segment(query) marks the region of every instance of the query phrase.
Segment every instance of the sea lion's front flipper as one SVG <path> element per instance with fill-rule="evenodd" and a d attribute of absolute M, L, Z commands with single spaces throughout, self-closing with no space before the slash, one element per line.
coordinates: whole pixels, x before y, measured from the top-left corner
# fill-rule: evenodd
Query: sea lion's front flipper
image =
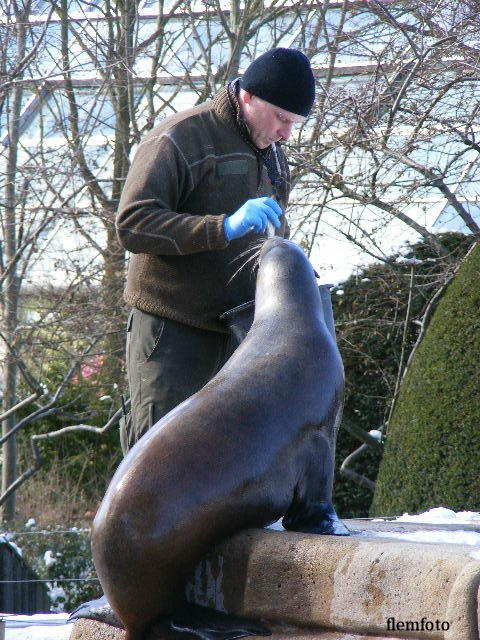
<path fill-rule="evenodd" d="M 332 504 L 330 501 L 321 501 L 313 505 L 310 505 L 308 509 L 303 508 L 298 510 L 291 508 L 283 519 L 282 522 L 283 527 L 287 530 L 308 533 L 315 533 L 325 535 L 347 536 L 351 534 L 344 524 L 338 517 Z"/>
<path fill-rule="evenodd" d="M 324 505 L 319 504 L 319 511 L 322 518 L 320 525 L 320 529 L 319 533 L 326 535 L 349 536 L 350 532 L 343 522 L 338 517 L 332 503 L 330 502 L 325 502 Z"/>
<path fill-rule="evenodd" d="M 80 618 L 85 618 L 95 620 L 120 628 L 124 628 L 120 619 L 112 609 L 104 595 L 99 598 L 83 603 L 72 612 L 69 614 L 68 623 Z"/>
<path fill-rule="evenodd" d="M 202 640 L 235 640 L 233 639 L 253 635 L 269 636 L 272 632 L 256 621 L 219 612 L 215 610 L 201 606 L 192 604 L 189 604 L 171 616 L 169 623 L 170 628 L 175 631 L 191 634 Z"/>
<path fill-rule="evenodd" d="M 350 532 L 337 515 L 330 498 L 332 491 L 334 467 L 333 456 L 327 437 L 322 433 L 317 433 L 312 441 L 308 442 L 308 455 L 304 471 L 298 484 L 295 488 L 295 493 L 291 504 L 282 521 L 282 525 L 286 530 L 326 535 L 349 536 Z"/>

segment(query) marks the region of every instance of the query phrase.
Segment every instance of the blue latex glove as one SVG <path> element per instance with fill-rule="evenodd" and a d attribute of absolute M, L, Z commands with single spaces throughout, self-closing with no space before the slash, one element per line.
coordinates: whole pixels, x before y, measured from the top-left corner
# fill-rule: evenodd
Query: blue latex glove
<path fill-rule="evenodd" d="M 282 215 L 282 210 L 276 201 L 269 197 L 261 197 L 248 200 L 234 213 L 226 218 L 224 222 L 225 235 L 228 241 L 241 237 L 252 231 L 259 233 L 263 233 L 266 229 L 269 221 L 277 228 L 281 225 L 278 217 Z"/>

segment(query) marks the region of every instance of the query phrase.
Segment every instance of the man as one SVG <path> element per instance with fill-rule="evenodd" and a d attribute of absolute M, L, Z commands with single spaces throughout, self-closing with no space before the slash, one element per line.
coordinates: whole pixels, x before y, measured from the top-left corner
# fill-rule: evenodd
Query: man
<path fill-rule="evenodd" d="M 222 313 L 254 297 L 255 281 L 250 268 L 241 268 L 245 255 L 270 222 L 277 235 L 288 236 L 288 225 L 284 216 L 290 190 L 289 173 L 285 156 L 278 143 L 289 138 L 293 126 L 304 121 L 312 106 L 315 94 L 315 82 L 308 59 L 299 50 L 279 48 L 267 52 L 251 63 L 242 78 L 228 84 L 210 101 L 166 119 L 148 134 L 139 146 L 127 178 L 120 202 L 117 219 L 117 230 L 122 245 L 132 253 L 124 299 L 133 307 L 127 326 L 127 368 L 132 405 L 130 418 L 121 426 L 121 442 L 124 453 L 161 417 L 208 382 L 230 356 L 232 348 L 226 326 L 218 319 Z"/>

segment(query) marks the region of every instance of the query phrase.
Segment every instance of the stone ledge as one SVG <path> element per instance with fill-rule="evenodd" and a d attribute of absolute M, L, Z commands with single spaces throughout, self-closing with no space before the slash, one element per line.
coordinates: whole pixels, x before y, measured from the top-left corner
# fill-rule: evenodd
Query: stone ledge
<path fill-rule="evenodd" d="M 404 640 L 398 636 L 394 639 L 390 636 L 363 635 L 334 631 L 327 631 L 316 629 L 298 628 L 275 624 L 271 626 L 272 635 L 267 638 L 271 640 Z M 69 640 L 125 640 L 125 632 L 102 623 L 84 619 L 76 621 Z M 181 636 L 165 630 L 155 628 L 145 640 L 185 640 L 185 636 Z M 264 636 L 249 636 L 249 640 L 265 640 Z"/>
<path fill-rule="evenodd" d="M 480 561 L 470 555 L 473 548 L 461 545 L 415 543 L 370 536 L 367 530 L 347 538 L 253 529 L 238 534 L 215 548 L 198 566 L 187 590 L 189 598 L 198 603 L 235 614 L 270 621 L 273 625 L 286 624 L 293 626 L 294 630 L 280 633 L 279 638 L 302 638 L 314 640 L 356 640 L 362 638 L 422 638 L 430 640 L 478 640 L 478 593 L 480 581 Z M 448 630 L 406 630 L 388 631 L 387 618 L 395 618 L 396 622 L 417 622 L 448 623 Z M 73 629 L 72 640 L 123 640 L 122 632 L 106 627 L 107 631 L 118 635 L 79 634 L 80 620 Z"/>

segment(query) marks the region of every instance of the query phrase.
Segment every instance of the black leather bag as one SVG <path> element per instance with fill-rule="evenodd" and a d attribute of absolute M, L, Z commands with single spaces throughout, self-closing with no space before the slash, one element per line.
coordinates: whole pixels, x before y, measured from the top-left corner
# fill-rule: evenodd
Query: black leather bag
<path fill-rule="evenodd" d="M 220 316 L 220 320 L 226 323 L 229 329 L 232 339 L 239 345 L 244 339 L 251 327 L 253 322 L 255 307 L 254 300 L 251 300 L 229 310 L 224 313 Z M 330 284 L 319 285 L 320 296 L 325 322 L 330 332 L 334 339 L 336 338 L 333 311 L 331 297 L 331 288 L 334 286 Z"/>

